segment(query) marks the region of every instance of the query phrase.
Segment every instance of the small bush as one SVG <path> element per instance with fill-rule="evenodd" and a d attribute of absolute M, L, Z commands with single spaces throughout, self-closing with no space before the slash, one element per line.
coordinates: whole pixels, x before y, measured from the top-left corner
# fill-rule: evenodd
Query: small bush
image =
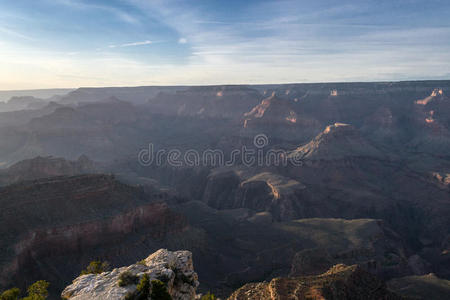
<path fill-rule="evenodd" d="M 86 269 L 82 271 L 80 275 L 93 274 L 99 274 L 108 271 L 110 266 L 108 262 L 104 261 L 104 262 L 97 260 L 95 261 L 90 262 L 90 263 L 86 268 Z"/>
<path fill-rule="evenodd" d="M 166 285 L 161 281 L 159 280 L 153 280 L 151 283 L 152 287 L 151 292 L 151 299 L 166 300 L 172 300 L 172 298 L 168 292 L 167 289 Z"/>
<path fill-rule="evenodd" d="M 126 300 L 146 300 L 149 298 L 150 292 L 150 279 L 148 274 L 144 274 L 140 280 L 138 285 L 137 286 L 137 290 L 132 294 L 126 296 Z"/>
<path fill-rule="evenodd" d="M 16 288 L 12 288 L 10 289 L 5 291 L 1 294 L 0 295 L 0 300 L 17 300 L 20 294 L 20 289 Z"/>
<path fill-rule="evenodd" d="M 43 300 L 47 299 L 48 295 L 48 288 L 50 284 L 50 283 L 44 280 L 39 280 L 28 287 L 27 292 L 28 292 L 28 296 L 20 299 L 23 300 Z M 21 292 L 20 289 L 16 288 L 12 288 L 12 289 L 7 290 L 0 294 L 0 300 L 19 300 L 19 296 Z"/>
<path fill-rule="evenodd" d="M 172 300 L 172 298 L 168 292 L 166 285 L 162 281 L 158 280 L 152 280 L 150 283 L 150 278 L 148 274 L 144 274 L 141 278 L 137 286 L 137 290 L 135 292 L 131 292 L 126 295 L 124 299 L 127 300 L 146 300 L 150 299 L 155 300 Z"/>
<path fill-rule="evenodd" d="M 138 276 L 134 275 L 128 271 L 124 271 L 126 272 L 121 273 L 119 277 L 118 285 L 121 287 L 127 286 L 133 284 L 137 284 L 139 280 Z"/>
<path fill-rule="evenodd" d="M 209 292 L 207 294 L 202 296 L 201 299 L 202 300 L 215 300 L 218 298 L 215 295 Z"/>
<path fill-rule="evenodd" d="M 138 285 L 137 286 L 137 291 L 141 292 L 142 293 L 148 293 L 148 292 L 150 289 L 150 279 L 148 274 L 144 274 L 141 279 Z"/>
<path fill-rule="evenodd" d="M 146 265 L 146 263 L 145 259 L 143 259 L 139 261 L 135 264 L 143 265 Z"/>
<path fill-rule="evenodd" d="M 48 296 L 48 288 L 50 284 L 50 283 L 44 280 L 40 280 L 29 286 L 27 290 L 29 295 L 21 300 L 45 300 Z"/>

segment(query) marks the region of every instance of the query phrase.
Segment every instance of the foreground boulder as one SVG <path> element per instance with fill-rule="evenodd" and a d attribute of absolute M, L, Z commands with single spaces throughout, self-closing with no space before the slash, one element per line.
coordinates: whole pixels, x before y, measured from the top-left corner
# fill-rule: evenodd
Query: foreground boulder
<path fill-rule="evenodd" d="M 63 299 L 80 300 L 85 299 L 96 300 L 109 299 L 113 300 L 118 299 L 136 299 L 140 291 L 138 286 L 146 276 L 150 285 L 150 291 L 145 291 L 149 295 L 146 299 L 151 299 L 152 287 L 156 283 L 164 283 L 168 293 L 175 300 L 183 300 L 194 299 L 196 289 L 199 284 L 197 275 L 193 268 L 192 253 L 188 251 L 180 251 L 172 252 L 165 249 L 160 249 L 142 261 L 131 266 L 114 269 L 112 271 L 99 274 L 90 274 L 80 276 L 74 280 L 72 284 L 65 288 L 61 295 Z"/>
<path fill-rule="evenodd" d="M 385 283 L 356 265 L 350 266 L 340 264 L 333 267 L 323 274 L 316 276 L 311 276 L 284 278 L 276 278 L 268 282 L 246 284 L 231 295 L 227 300 L 254 300 L 265 299 L 270 300 L 305 299 L 359 299 L 364 300 L 371 299 L 375 300 L 382 299 L 405 299 L 389 291 L 386 287 Z"/>

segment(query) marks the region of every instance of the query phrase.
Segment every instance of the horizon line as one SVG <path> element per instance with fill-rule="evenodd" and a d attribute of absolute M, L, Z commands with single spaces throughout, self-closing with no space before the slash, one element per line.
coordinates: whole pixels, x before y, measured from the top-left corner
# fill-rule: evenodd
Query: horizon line
<path fill-rule="evenodd" d="M 397 80 L 363 81 L 344 81 L 300 82 L 289 82 L 267 83 L 241 83 L 205 84 L 173 84 L 143 85 L 129 86 L 125 85 L 99 86 L 90 86 L 68 87 L 42 88 L 32 88 L 4 90 L 0 90 L 0 92 L 13 92 L 34 91 L 57 90 L 66 90 L 89 89 L 116 88 L 130 88 L 153 87 L 209 87 L 232 86 L 242 86 L 281 85 L 305 85 L 324 84 L 328 84 L 369 83 L 395 83 L 418 82 L 431 82 L 442 81 L 440 82 L 450 81 L 450 78 L 446 79 L 421 79 L 401 80 Z"/>

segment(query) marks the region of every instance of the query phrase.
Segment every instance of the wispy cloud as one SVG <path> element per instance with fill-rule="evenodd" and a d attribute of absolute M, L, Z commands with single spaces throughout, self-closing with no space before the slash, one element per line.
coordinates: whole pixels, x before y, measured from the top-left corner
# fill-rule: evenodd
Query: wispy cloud
<path fill-rule="evenodd" d="M 147 41 L 141 41 L 129 43 L 127 43 L 119 45 L 109 45 L 108 48 L 115 48 L 132 47 L 138 46 L 149 45 L 153 43 L 153 42 L 149 40 L 145 40 Z"/>

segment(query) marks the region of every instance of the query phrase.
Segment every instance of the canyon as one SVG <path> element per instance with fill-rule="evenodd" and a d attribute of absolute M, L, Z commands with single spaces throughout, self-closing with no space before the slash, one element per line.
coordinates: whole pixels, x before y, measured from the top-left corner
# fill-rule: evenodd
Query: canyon
<path fill-rule="evenodd" d="M 244 293 L 283 293 L 305 282 L 314 282 L 313 288 L 298 293 L 325 296 L 320 278 L 331 276 L 344 284 L 355 274 L 364 278 L 376 275 L 386 296 L 416 280 L 426 289 L 446 285 L 450 274 L 450 81 L 412 81 L 407 82 L 247 85 L 114 88 L 80 88 L 54 97 L 14 98 L 0 115 L 0 290 L 16 286 L 22 288 L 39 279 L 51 281 L 50 297 L 55 300 L 89 262 L 96 259 L 107 260 L 115 267 L 131 265 L 159 249 L 191 251 L 200 283 L 197 289 L 201 294 L 211 291 L 223 298 L 242 299 Z M 240 157 L 231 164 L 214 165 L 203 159 L 193 165 L 182 161 L 177 166 L 166 159 L 146 166 L 139 159 L 139 153 L 151 144 L 156 150 L 179 150 L 182 158 L 186 152 L 220 151 L 227 162 L 233 150 L 247 148 L 257 154 L 281 153 L 287 164 L 246 164 Z M 255 136 L 264 137 L 263 145 L 255 143 Z"/>

